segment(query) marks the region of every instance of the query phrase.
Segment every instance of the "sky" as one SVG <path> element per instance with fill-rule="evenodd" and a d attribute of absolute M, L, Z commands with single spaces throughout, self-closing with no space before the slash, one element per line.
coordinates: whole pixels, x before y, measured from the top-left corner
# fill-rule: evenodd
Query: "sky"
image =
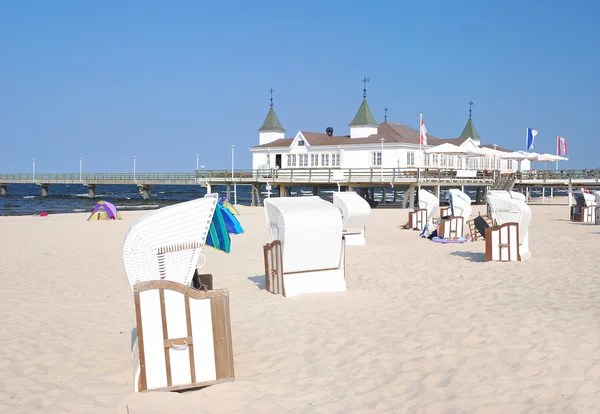
<path fill-rule="evenodd" d="M 368 102 L 377 122 L 383 122 L 385 106 L 389 109 L 387 120 L 417 128 L 421 111 L 429 133 L 442 139 L 459 137 L 468 118 L 469 101 L 473 100 L 473 119 L 483 143 L 524 150 L 527 125 L 539 131 L 534 147 L 535 152 L 556 153 L 556 135 L 568 138 L 569 159 L 560 168 L 598 168 L 600 97 L 600 1 L 453 1 L 441 0 L 361 2 L 353 6 L 347 1 L 198 1 L 108 0 L 97 2 L 74 0 L 7 0 L 0 2 L 0 173 L 30 172 L 35 158 L 37 172 L 78 172 L 81 156 L 84 172 L 132 172 L 134 155 L 138 172 L 184 172 L 196 169 L 196 153 L 206 169 L 231 169 L 231 145 L 235 145 L 235 169 L 251 169 L 250 147 L 258 144 L 258 131 L 269 109 L 269 90 L 272 86 L 275 110 L 289 138 L 299 130 L 321 132 L 332 125 L 335 134 L 345 135 L 362 99 L 363 75 L 371 79 L 367 86 Z"/>

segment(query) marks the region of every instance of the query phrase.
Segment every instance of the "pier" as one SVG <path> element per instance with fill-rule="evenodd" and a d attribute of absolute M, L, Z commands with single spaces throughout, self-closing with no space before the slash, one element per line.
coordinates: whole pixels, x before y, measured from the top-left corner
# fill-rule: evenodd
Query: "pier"
<path fill-rule="evenodd" d="M 49 187 L 55 184 L 81 184 L 87 187 L 90 198 L 95 198 L 97 185 L 137 185 L 143 199 L 149 199 L 151 187 L 157 185 L 188 185 L 205 187 L 209 193 L 214 185 L 225 185 L 228 198 L 238 185 L 252 186 L 252 205 L 261 204 L 262 189 L 269 191 L 275 186 L 279 187 L 281 196 L 289 195 L 291 187 L 313 187 L 316 195 L 320 188 L 357 189 L 365 198 L 369 198 L 369 190 L 376 188 L 405 188 L 407 196 L 403 203 L 405 207 L 414 205 L 414 189 L 421 187 L 432 189 L 439 195 L 440 188 L 455 188 L 474 187 L 480 189 L 483 196 L 486 189 L 511 189 L 515 186 L 522 190 L 527 187 L 544 188 L 568 188 L 570 194 L 574 187 L 600 188 L 600 170 L 568 170 L 558 171 L 550 170 L 510 173 L 503 173 L 496 171 L 387 168 L 357 169 L 306 169 L 239 170 L 234 172 L 221 170 L 202 170 L 179 173 L 46 173 L 0 174 L 0 196 L 7 196 L 11 184 L 37 184 L 43 197 L 48 197 Z"/>

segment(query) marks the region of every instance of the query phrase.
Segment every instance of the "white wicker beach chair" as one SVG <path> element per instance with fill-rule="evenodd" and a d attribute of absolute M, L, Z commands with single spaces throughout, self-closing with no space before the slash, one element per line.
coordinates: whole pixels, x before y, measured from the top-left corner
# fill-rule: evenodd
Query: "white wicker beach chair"
<path fill-rule="evenodd" d="M 440 211 L 439 206 L 439 200 L 437 196 L 430 192 L 421 188 L 418 192 L 419 208 L 427 211 L 427 224 L 433 224 L 439 216 Z"/>
<path fill-rule="evenodd" d="M 169 206 L 144 215 L 132 225 L 126 237 L 123 252 L 124 265 L 134 295 L 136 326 L 132 347 L 135 391 L 158 390 L 177 390 L 204 386 L 234 379 L 233 361 L 228 294 L 227 289 L 201 291 L 191 287 L 199 258 L 205 242 L 217 201 L 217 197 L 210 196 L 204 198 Z"/>
<path fill-rule="evenodd" d="M 371 212 L 371 208 L 368 202 L 354 191 L 348 191 L 344 192 L 333 192 L 333 203 L 340 211 L 342 216 L 343 232 L 345 239 L 347 245 L 362 245 L 366 244 L 365 234 L 366 222 Z"/>
<path fill-rule="evenodd" d="M 594 194 L 588 193 L 583 188 L 580 190 L 572 193 L 577 205 L 571 207 L 571 220 L 584 223 L 596 224 L 597 210 L 596 197 Z"/>
<path fill-rule="evenodd" d="M 141 282 L 156 280 L 169 280 L 189 286 L 197 266 L 209 229 L 218 199 L 214 197 L 206 197 L 162 208 L 146 214 L 133 223 L 126 236 L 123 251 L 123 259 L 125 268 L 132 290 L 134 285 Z"/>
<path fill-rule="evenodd" d="M 450 211 L 453 216 L 462 216 L 465 220 L 469 220 L 472 212 L 472 208 L 471 205 L 472 201 L 468 195 L 462 191 L 457 189 L 449 189 L 447 197 L 450 203 Z"/>
<path fill-rule="evenodd" d="M 318 197 L 309 196 L 307 197 L 277 198 L 265 199 L 264 204 L 267 222 L 273 242 L 264 246 L 266 289 L 273 293 L 280 293 L 287 297 L 305 293 L 346 291 L 344 255 L 345 257 L 345 242 L 343 236 L 341 212 L 334 205 Z"/>
<path fill-rule="evenodd" d="M 494 226 L 486 230 L 485 241 L 486 239 L 486 259 L 497 261 L 516 261 L 527 260 L 531 258 L 531 253 L 529 247 L 529 231 L 532 215 L 531 208 L 519 197 L 512 199 L 510 194 L 502 196 L 487 194 L 486 199 L 494 222 Z"/>

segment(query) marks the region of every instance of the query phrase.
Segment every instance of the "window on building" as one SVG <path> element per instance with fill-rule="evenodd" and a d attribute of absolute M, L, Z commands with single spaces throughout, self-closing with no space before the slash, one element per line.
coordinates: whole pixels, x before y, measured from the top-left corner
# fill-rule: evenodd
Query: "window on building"
<path fill-rule="evenodd" d="M 511 170 L 513 169 L 513 160 L 509 160 L 511 159 L 507 160 L 507 168 Z"/>
<path fill-rule="evenodd" d="M 288 167 L 296 167 L 296 155 L 294 154 L 288 154 L 287 157 L 287 163 Z"/>
<path fill-rule="evenodd" d="M 333 153 L 332 156 L 332 166 L 339 167 L 340 163 L 340 154 L 338 153 Z"/>
<path fill-rule="evenodd" d="M 317 167 L 319 164 L 319 155 L 317 154 L 311 154 L 310 157 L 310 166 L 313 167 Z"/>
<path fill-rule="evenodd" d="M 408 151 L 407 154 L 407 166 L 415 166 L 415 153 L 412 151 Z"/>
<path fill-rule="evenodd" d="M 297 146 L 298 145 L 299 146 L 303 146 L 301 147 L 305 146 L 305 141 L 303 139 L 299 139 L 298 142 Z"/>
<path fill-rule="evenodd" d="M 328 167 L 329 165 L 329 154 L 321 154 L 321 165 L 324 167 Z"/>
<path fill-rule="evenodd" d="M 371 166 L 381 166 L 382 164 L 382 155 L 381 151 L 371 152 L 372 159 L 371 160 Z"/>
<path fill-rule="evenodd" d="M 501 159 L 497 159 L 497 168 L 495 169 L 500 170 L 501 170 Z"/>
<path fill-rule="evenodd" d="M 442 167 L 446 167 L 446 156 L 445 154 L 441 154 L 440 157 L 440 166 Z"/>
<path fill-rule="evenodd" d="M 432 166 L 436 167 L 439 166 L 439 159 L 438 154 L 432 154 Z"/>
<path fill-rule="evenodd" d="M 299 154 L 298 157 L 298 166 L 301 167 L 307 167 L 308 165 L 308 154 Z"/>
<path fill-rule="evenodd" d="M 449 156 L 448 157 L 448 166 L 449 168 L 453 168 L 454 166 L 454 161 L 455 157 L 451 155 Z"/>

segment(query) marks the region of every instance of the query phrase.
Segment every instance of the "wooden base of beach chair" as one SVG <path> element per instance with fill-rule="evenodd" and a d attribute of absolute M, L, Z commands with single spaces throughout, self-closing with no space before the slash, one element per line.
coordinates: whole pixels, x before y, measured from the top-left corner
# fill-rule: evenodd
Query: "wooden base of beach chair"
<path fill-rule="evenodd" d="M 454 217 L 450 217 L 446 219 L 441 220 L 438 233 L 438 237 L 452 240 L 464 237 L 464 218 L 461 216 Z"/>
<path fill-rule="evenodd" d="M 590 206 L 583 207 L 575 206 L 571 206 L 571 221 L 585 223 L 598 224 L 596 218 L 598 215 L 598 210 L 597 206 L 594 205 Z"/>
<path fill-rule="evenodd" d="M 485 232 L 486 254 L 486 261 L 499 261 L 503 262 L 516 261 L 521 261 L 519 245 L 519 227 L 517 223 L 506 223 L 499 226 L 487 228 Z"/>
<path fill-rule="evenodd" d="M 133 286 L 137 324 L 137 335 L 133 343 L 134 391 L 180 390 L 205 386 L 235 380 L 232 346 L 228 291 L 223 289 L 200 291 L 176 282 L 162 280 L 139 283 Z"/>
<path fill-rule="evenodd" d="M 281 241 L 277 240 L 263 246 L 265 265 L 265 289 L 274 294 L 281 294 L 285 297 L 289 297 L 306 293 L 337 292 L 346 290 L 345 267 L 345 246 L 346 242 L 344 236 L 342 243 L 340 266 L 334 269 L 327 269 L 297 272 L 285 272 L 282 257 Z"/>
<path fill-rule="evenodd" d="M 469 231 L 473 241 L 477 241 L 479 237 L 480 234 L 476 227 L 475 221 L 475 217 L 474 219 L 469 220 L 468 219 L 467 224 L 469 228 Z M 478 216 L 485 220 L 485 221 L 489 227 L 493 227 L 493 220 L 490 216 L 486 215 L 484 216 Z M 486 235 L 482 234 L 480 235 L 486 237 L 484 236 Z"/>
<path fill-rule="evenodd" d="M 596 222 L 597 205 L 593 205 L 591 206 L 587 206 L 583 208 L 582 207 L 581 218 L 581 222 L 586 223 L 595 224 Z"/>
<path fill-rule="evenodd" d="M 347 246 L 361 246 L 366 244 L 365 232 L 364 228 L 363 231 L 359 233 L 344 233 L 344 236 L 346 243 Z"/>
<path fill-rule="evenodd" d="M 449 215 L 451 214 L 450 209 L 450 207 L 440 207 L 440 217 L 450 216 Z"/>
<path fill-rule="evenodd" d="M 409 228 L 415 230 L 422 231 L 424 227 L 427 222 L 427 209 L 419 209 L 414 211 L 409 212 L 408 219 L 409 217 Z"/>

